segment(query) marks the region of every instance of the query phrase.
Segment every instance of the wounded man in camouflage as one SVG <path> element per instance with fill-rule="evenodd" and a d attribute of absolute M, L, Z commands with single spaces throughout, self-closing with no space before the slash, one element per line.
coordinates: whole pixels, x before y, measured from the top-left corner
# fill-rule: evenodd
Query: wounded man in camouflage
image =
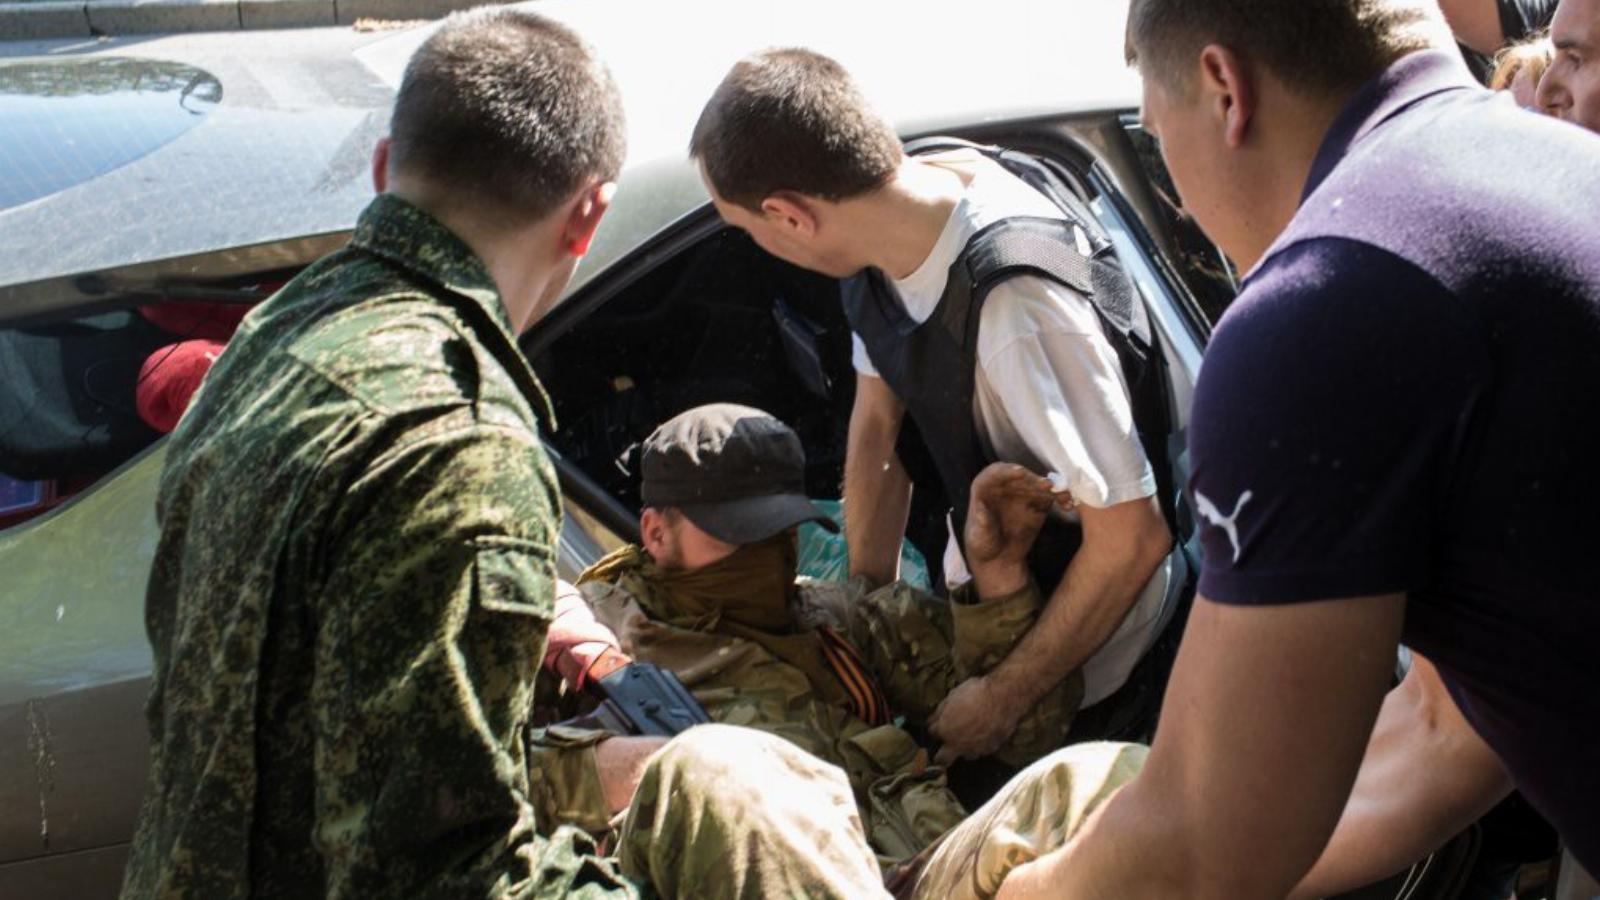
<path fill-rule="evenodd" d="M 315 264 L 247 317 L 168 443 L 158 497 L 159 543 L 147 590 L 146 622 L 154 653 L 150 772 L 122 891 L 123 898 L 494 898 L 685 896 L 871 897 L 883 884 L 845 785 L 821 763 L 779 739 L 748 730 L 706 728 L 668 744 L 607 741 L 607 753 L 648 760 L 615 860 L 595 855 L 592 840 L 577 830 L 537 831 L 526 739 L 531 701 L 554 599 L 559 493 L 537 431 L 547 400 L 513 338 L 559 296 L 608 203 L 624 152 L 620 102 L 609 75 L 569 31 L 531 14 L 500 8 L 449 18 L 410 62 L 373 169 L 379 195 L 361 216 L 350 245 Z M 755 786 L 804 789 L 809 803 L 768 809 L 721 795 L 727 787 L 753 795 Z"/>
<path fill-rule="evenodd" d="M 926 725 L 950 689 L 999 662 L 1031 624 L 1043 603 L 1026 566 L 1026 556 L 1054 499 L 1048 481 L 1016 465 L 994 464 L 976 479 L 965 538 L 974 581 L 947 601 L 899 583 L 868 592 L 860 583 L 828 584 L 796 579 L 795 527 L 807 521 L 834 527 L 803 495 L 804 454 L 795 432 L 765 413 L 741 405 L 715 404 L 688 411 L 661 426 L 643 445 L 641 546 L 626 546 L 601 560 L 559 598 L 545 665 L 577 689 L 639 659 L 675 672 L 713 721 L 773 733 L 844 770 L 874 849 L 884 865 L 914 861 L 902 869 L 915 896 L 987 896 L 1015 861 L 1028 858 L 1032 841 L 1060 843 L 1082 810 L 1069 808 L 1076 791 L 1091 797 L 1134 769 L 1143 751 L 1123 745 L 1090 745 L 1050 756 L 1012 782 L 972 823 L 958 829 L 968 812 L 947 785 L 944 771 L 905 727 Z M 607 736 L 593 727 L 555 726 L 535 735 L 533 767 L 545 770 L 535 805 L 543 821 L 604 832 L 609 814 L 589 745 Z M 1059 686 L 1028 716 L 1001 756 L 1018 767 L 1062 745 L 1082 682 Z"/>

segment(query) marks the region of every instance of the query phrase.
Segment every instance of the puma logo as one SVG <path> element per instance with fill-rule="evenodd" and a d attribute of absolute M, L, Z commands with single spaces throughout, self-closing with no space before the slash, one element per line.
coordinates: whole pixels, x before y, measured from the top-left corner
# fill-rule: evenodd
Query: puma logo
<path fill-rule="evenodd" d="M 1224 517 L 1214 503 L 1198 491 L 1194 491 L 1198 514 L 1213 525 L 1223 529 L 1230 539 L 1233 549 L 1233 562 L 1237 563 L 1240 553 L 1240 547 L 1237 524 L 1238 516 L 1245 505 L 1253 496 L 1252 491 L 1246 490 L 1241 494 L 1231 515 Z"/>

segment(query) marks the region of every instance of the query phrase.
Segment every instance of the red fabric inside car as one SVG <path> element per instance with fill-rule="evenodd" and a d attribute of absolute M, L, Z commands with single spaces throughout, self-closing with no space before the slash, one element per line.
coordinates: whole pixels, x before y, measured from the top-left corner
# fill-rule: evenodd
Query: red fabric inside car
<path fill-rule="evenodd" d="M 185 302 L 149 303 L 138 308 L 139 314 L 151 323 L 182 338 L 193 338 L 225 342 L 229 339 L 251 307 L 243 303 L 213 302 Z"/>
<path fill-rule="evenodd" d="M 136 392 L 136 404 L 141 419 L 158 432 L 169 433 L 174 429 L 206 373 L 225 348 L 225 343 L 215 340 L 198 339 L 185 341 L 159 348 L 146 359 L 140 370 Z"/>

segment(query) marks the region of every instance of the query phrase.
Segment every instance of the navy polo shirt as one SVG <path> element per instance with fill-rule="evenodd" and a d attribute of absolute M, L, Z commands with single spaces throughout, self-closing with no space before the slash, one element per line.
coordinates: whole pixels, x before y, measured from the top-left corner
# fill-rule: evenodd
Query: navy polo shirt
<path fill-rule="evenodd" d="M 1198 382 L 1191 429 L 1192 499 L 1202 524 L 1204 597 L 1227 604 L 1281 604 L 1401 592 L 1408 596 L 1403 640 L 1435 662 L 1465 716 L 1499 755 L 1523 794 L 1550 819 L 1588 870 L 1600 870 L 1600 227 L 1600 137 L 1527 111 L 1474 85 L 1457 55 L 1430 50 L 1405 57 L 1355 95 L 1325 137 L 1294 220 L 1253 271 L 1215 332 Z"/>

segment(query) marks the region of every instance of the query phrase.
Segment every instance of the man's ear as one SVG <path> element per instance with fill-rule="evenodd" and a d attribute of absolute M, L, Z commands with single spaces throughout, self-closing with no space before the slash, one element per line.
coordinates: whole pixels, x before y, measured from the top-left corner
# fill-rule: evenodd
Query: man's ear
<path fill-rule="evenodd" d="M 380 194 L 386 192 L 388 180 L 388 170 L 392 141 L 391 137 L 385 136 L 379 140 L 374 150 L 372 160 L 372 180 L 376 192 Z"/>
<path fill-rule="evenodd" d="M 760 209 L 762 215 L 770 222 L 799 237 L 810 239 L 815 237 L 818 229 L 818 222 L 814 201 L 800 194 L 789 191 L 780 191 L 769 196 L 762 201 Z"/>
<path fill-rule="evenodd" d="M 562 239 L 566 250 L 574 256 L 581 257 L 587 253 L 600 222 L 610 205 L 616 189 L 615 182 L 596 182 L 583 189 L 571 209 L 562 234 Z"/>
<path fill-rule="evenodd" d="M 660 511 L 652 507 L 647 507 L 641 512 L 640 527 L 640 545 L 654 557 L 659 559 L 666 540 L 665 536 L 666 524 L 665 518 Z"/>
<path fill-rule="evenodd" d="M 1241 148 L 1248 135 L 1257 103 L 1257 93 L 1252 71 L 1234 51 L 1222 45 L 1210 44 L 1200 52 L 1199 78 L 1203 101 L 1211 108 L 1214 118 L 1222 128 L 1224 141 L 1230 149 Z"/>

